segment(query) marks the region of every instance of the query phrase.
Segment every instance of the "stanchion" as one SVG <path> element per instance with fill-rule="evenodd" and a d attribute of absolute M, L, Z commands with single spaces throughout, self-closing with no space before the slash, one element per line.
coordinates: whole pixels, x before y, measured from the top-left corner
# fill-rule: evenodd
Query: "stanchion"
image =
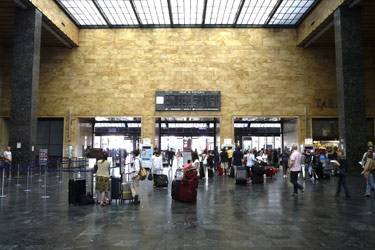
<path fill-rule="evenodd" d="M 61 171 L 57 171 L 57 173 L 55 177 L 58 178 L 60 177 L 60 172 Z M 59 161 L 59 160 L 58 158 L 56 162 L 58 169 L 59 170 L 59 164 L 60 166 Z"/>
<path fill-rule="evenodd" d="M 58 183 L 61 183 L 59 184 L 63 183 L 62 178 L 62 173 L 63 175 L 62 170 L 62 165 L 59 161 L 59 166 L 58 164 L 59 168 L 59 179 Z"/>
<path fill-rule="evenodd" d="M 26 190 L 25 188 L 24 192 L 30 192 L 31 190 L 30 188 L 29 190 L 29 185 L 30 171 L 30 166 L 28 166 L 27 169 L 27 181 Z"/>
<path fill-rule="evenodd" d="M 11 181 L 12 180 L 11 175 L 11 165 L 9 165 L 9 169 L 8 173 L 9 171 L 9 176 L 8 181 Z"/>
<path fill-rule="evenodd" d="M 6 198 L 7 196 L 8 195 L 4 195 L 4 187 L 5 173 L 5 166 L 3 166 L 2 182 L 2 184 L 1 194 L 0 198 Z"/>
<path fill-rule="evenodd" d="M 20 166 L 18 163 L 17 170 L 17 183 L 14 185 L 18 187 L 19 186 L 21 186 L 21 184 L 19 184 L 19 177 L 20 179 L 19 174 L 20 170 Z"/>
<path fill-rule="evenodd" d="M 47 165 L 45 165 L 44 181 L 44 185 L 42 185 L 42 187 L 44 186 L 44 195 L 40 197 L 43 199 L 47 199 L 51 197 L 49 196 L 47 196 Z"/>
<path fill-rule="evenodd" d="M 43 181 L 42 176 L 42 167 L 43 166 L 39 165 L 39 179 L 36 181 L 41 182 Z"/>

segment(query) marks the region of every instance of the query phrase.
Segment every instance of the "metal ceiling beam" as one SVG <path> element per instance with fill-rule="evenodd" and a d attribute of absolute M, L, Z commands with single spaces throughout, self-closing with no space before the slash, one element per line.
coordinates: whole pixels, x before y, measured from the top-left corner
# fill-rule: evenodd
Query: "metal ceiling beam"
<path fill-rule="evenodd" d="M 206 17 L 207 6 L 208 0 L 205 0 L 204 3 L 204 7 L 202 17 L 202 27 L 206 26 L 205 25 L 205 21 Z"/>
<path fill-rule="evenodd" d="M 303 47 L 305 49 L 307 49 L 309 47 L 319 38 L 325 33 L 332 27 L 333 27 L 334 23 L 332 20 L 330 23 L 329 23 L 320 31 L 308 41 L 307 42 Z"/>
<path fill-rule="evenodd" d="M 264 25 L 267 26 L 275 14 L 279 8 L 283 1 L 284 0 L 278 0 L 278 1 L 272 10 L 266 21 Z"/>
<path fill-rule="evenodd" d="M 20 0 L 13 0 L 16 5 L 21 8 L 25 10 L 27 9 L 27 6 Z"/>
<path fill-rule="evenodd" d="M 170 0 L 167 0 L 168 5 L 168 9 L 169 15 L 171 26 L 172 28 L 174 26 L 173 19 L 172 11 L 171 4 Z"/>
<path fill-rule="evenodd" d="M 107 24 L 109 28 L 110 27 L 112 26 L 109 20 L 100 6 L 97 1 L 98 0 L 92 0 L 93 3 L 98 10 L 101 15 Z"/>
<path fill-rule="evenodd" d="M 238 9 L 234 20 L 233 27 L 236 27 L 238 20 L 243 8 L 245 1 L 246 0 L 242 0 L 240 4 L 239 9 Z"/>
<path fill-rule="evenodd" d="M 43 20 L 42 25 L 43 27 L 49 31 L 53 35 L 61 42 L 67 47 L 70 49 L 74 48 L 73 47 L 70 43 L 66 41 L 66 40 L 44 21 Z"/>
<path fill-rule="evenodd" d="M 137 11 L 136 10 L 134 2 L 134 0 L 130 0 L 130 3 L 135 15 L 140 27 L 143 27 L 141 20 Z"/>

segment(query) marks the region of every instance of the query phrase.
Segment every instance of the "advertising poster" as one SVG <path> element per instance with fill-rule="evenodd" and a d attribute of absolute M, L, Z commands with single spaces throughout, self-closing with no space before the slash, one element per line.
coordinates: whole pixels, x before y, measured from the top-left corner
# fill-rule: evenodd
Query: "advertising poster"
<path fill-rule="evenodd" d="M 146 168 L 150 168 L 152 165 L 153 146 L 154 145 L 149 144 L 147 145 L 142 145 L 141 148 L 141 155 L 142 167 Z"/>

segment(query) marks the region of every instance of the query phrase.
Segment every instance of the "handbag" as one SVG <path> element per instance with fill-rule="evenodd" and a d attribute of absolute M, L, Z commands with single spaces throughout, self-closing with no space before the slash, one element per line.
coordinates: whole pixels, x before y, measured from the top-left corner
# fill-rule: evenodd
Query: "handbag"
<path fill-rule="evenodd" d="M 150 170 L 148 177 L 148 180 L 151 181 L 153 180 L 153 175 Z"/>

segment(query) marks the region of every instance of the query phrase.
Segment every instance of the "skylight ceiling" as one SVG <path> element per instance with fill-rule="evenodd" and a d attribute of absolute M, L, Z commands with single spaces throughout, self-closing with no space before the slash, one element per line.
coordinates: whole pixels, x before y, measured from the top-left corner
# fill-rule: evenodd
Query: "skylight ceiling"
<path fill-rule="evenodd" d="M 81 28 L 95 28 L 142 27 L 146 28 L 165 27 L 258 27 L 277 27 L 292 28 L 297 26 L 320 0 L 55 0 L 76 23 Z"/>

